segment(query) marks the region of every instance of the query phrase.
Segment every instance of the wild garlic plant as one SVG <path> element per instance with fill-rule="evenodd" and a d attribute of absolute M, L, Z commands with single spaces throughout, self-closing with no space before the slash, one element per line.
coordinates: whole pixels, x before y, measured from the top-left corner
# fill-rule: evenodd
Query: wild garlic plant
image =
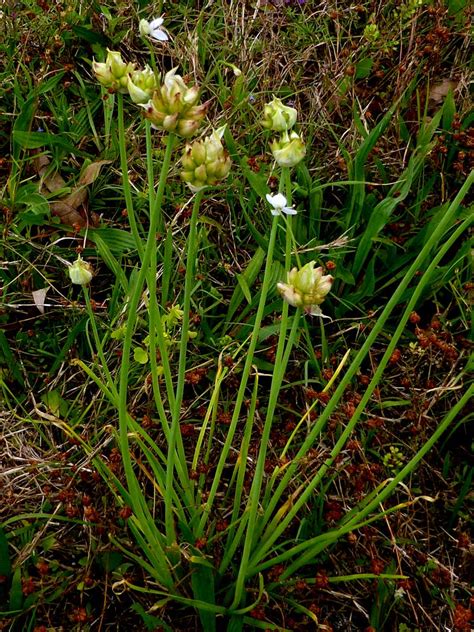
<path fill-rule="evenodd" d="M 192 336 L 190 314 L 199 246 L 200 202 L 215 185 L 224 182 L 233 167 L 223 141 L 228 130 L 223 126 L 193 141 L 205 123 L 210 101 L 202 102 L 199 86 L 188 86 L 175 68 L 162 74 L 152 57 L 150 66 L 141 70 L 114 51 L 108 51 L 105 62 L 91 64 L 96 79 L 108 94 L 116 96 L 120 159 L 127 212 L 139 260 L 124 304 L 124 322 L 121 328 L 121 362 L 118 381 L 108 368 L 104 345 L 94 319 L 86 286 L 94 281 L 90 266 L 80 258 L 68 269 L 72 283 L 83 284 L 99 362 L 95 368 L 78 362 L 118 412 L 118 438 L 124 475 L 122 479 L 95 456 L 95 463 L 119 501 L 131 509 L 128 524 L 141 554 L 129 551 L 111 534 L 115 545 L 142 567 L 153 582 L 145 589 L 122 577 L 115 586 L 155 594 L 159 606 L 171 599 L 198 609 L 204 631 L 217 630 L 217 617 L 227 617 L 229 630 L 241 630 L 249 612 L 275 588 L 275 582 L 264 579 L 263 572 L 279 564 L 281 581 L 297 577 L 316 556 L 343 535 L 389 513 L 380 504 L 412 470 L 440 434 L 436 434 L 411 460 L 360 503 L 355 503 L 336 527 L 305 541 L 291 534 L 307 502 L 330 481 L 330 472 L 376 387 L 410 314 L 439 261 L 467 225 L 465 219 L 446 240 L 444 231 L 455 222 L 457 210 L 472 180 L 472 176 L 426 240 L 415 262 L 404 276 L 358 352 L 348 351 L 327 388 L 340 380 L 316 422 L 308 424 L 309 411 L 302 415 L 286 444 L 277 449 L 278 464 L 267 470 L 267 452 L 290 357 L 298 342 L 304 317 L 321 316 L 321 307 L 335 280 L 312 260 L 302 263 L 293 247 L 292 223 L 299 210 L 292 205 L 292 169 L 305 158 L 306 146 L 295 128 L 299 112 L 275 98 L 264 107 L 261 125 L 275 136 L 269 144 L 280 177 L 278 193 L 266 193 L 262 203 L 268 215 L 268 237 L 258 302 L 249 336 L 229 351 L 239 368 L 239 384 L 231 404 L 229 421 L 216 463 L 211 464 L 209 455 L 215 447 L 215 423 L 223 381 L 232 369 L 224 363 L 222 349 L 215 349 L 217 369 L 209 401 L 192 450 L 183 437 L 185 382 Z M 176 355 L 169 343 L 169 313 L 159 301 L 157 234 L 165 235 L 164 244 L 173 236 L 162 209 L 174 165 L 193 198 L 186 246 L 184 290 L 175 298 L 173 326 L 179 332 Z M 396 330 L 363 397 L 327 457 L 306 478 L 305 465 L 311 450 L 321 439 L 329 419 L 395 309 L 399 307 L 409 288 L 411 293 Z M 136 215 L 128 171 L 123 99 L 127 94 L 145 119 L 149 221 L 147 237 L 142 239 L 141 218 Z M 151 397 L 163 439 L 159 445 L 132 414 L 129 397 L 134 340 L 140 320 L 146 323 Z M 269 297 L 279 294 L 283 298 L 278 322 L 274 367 L 264 391 L 255 360 Z M 162 43 L 169 39 L 161 18 L 139 24 L 142 36 Z M 285 233 L 284 260 L 285 273 L 275 284 L 275 250 L 278 231 Z M 155 142 L 166 146 L 158 175 L 154 157 Z M 441 433 L 465 401 L 465 396 L 440 424 Z M 223 526 L 218 520 L 222 499 L 226 501 L 226 518 Z M 212 481 L 206 485 L 200 464 L 212 472 Z M 257 399 L 265 398 L 265 406 L 257 413 Z M 425 272 L 420 279 L 415 274 L 425 265 Z"/>

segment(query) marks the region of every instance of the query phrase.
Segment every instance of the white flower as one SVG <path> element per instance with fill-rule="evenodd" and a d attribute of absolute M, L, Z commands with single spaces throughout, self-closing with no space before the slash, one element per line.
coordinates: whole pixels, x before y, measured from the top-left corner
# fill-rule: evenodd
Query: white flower
<path fill-rule="evenodd" d="M 280 193 L 274 195 L 267 194 L 266 197 L 267 200 L 273 208 L 270 213 L 275 216 L 281 215 L 283 213 L 290 215 L 296 215 L 297 211 L 292 207 L 287 207 L 287 201 L 284 195 Z"/>
<path fill-rule="evenodd" d="M 149 37 L 155 40 L 160 41 L 169 41 L 169 36 L 161 27 L 164 21 L 163 17 L 159 17 L 149 22 L 145 19 L 141 19 L 139 23 L 139 30 L 140 34 L 144 37 Z"/>

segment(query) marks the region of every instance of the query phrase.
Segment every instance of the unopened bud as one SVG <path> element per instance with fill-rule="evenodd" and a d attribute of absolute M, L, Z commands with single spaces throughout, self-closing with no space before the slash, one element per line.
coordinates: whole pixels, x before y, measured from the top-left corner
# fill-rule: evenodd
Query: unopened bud
<path fill-rule="evenodd" d="M 311 261 L 299 270 L 295 267 L 287 274 L 287 283 L 278 283 L 277 288 L 284 300 L 294 307 L 301 307 L 311 314 L 320 314 L 319 305 L 323 302 L 330 290 L 333 282 L 333 277 L 330 275 L 323 275 L 323 271 L 322 267 L 314 268 L 315 262 Z"/>
<path fill-rule="evenodd" d="M 157 88 L 156 79 L 155 75 L 152 69 L 146 66 L 145 69 L 132 72 L 128 77 L 127 85 L 130 96 L 133 102 L 137 104 L 144 104 L 149 102 L 152 97 L 154 92 Z"/>
<path fill-rule="evenodd" d="M 184 151 L 182 159 L 183 170 L 180 174 L 182 178 L 194 192 L 207 186 L 211 186 L 217 184 L 217 182 L 226 178 L 229 172 L 231 165 L 231 161 L 221 142 L 225 126 L 215 131 L 208 137 L 200 141 L 196 141 L 191 145 L 187 145 Z"/>
<path fill-rule="evenodd" d="M 283 105 L 282 101 L 274 96 L 272 101 L 264 106 L 264 116 L 262 122 L 262 126 L 268 129 L 275 131 L 282 132 L 290 130 L 295 124 L 297 117 L 297 110 L 291 107 Z"/>
<path fill-rule="evenodd" d="M 133 73 L 135 66 L 131 63 L 126 63 L 123 61 L 120 53 L 116 51 L 111 51 L 109 49 L 105 63 L 100 63 L 93 60 L 92 64 L 92 68 L 98 82 L 111 92 L 117 92 L 126 93 L 128 90 L 128 78 L 129 74 Z"/>
<path fill-rule="evenodd" d="M 209 106 L 209 102 L 198 106 L 199 90 L 196 86 L 188 88 L 181 77 L 176 74 L 176 67 L 165 75 L 162 85 L 154 93 L 150 101 L 144 105 L 145 115 L 151 122 L 153 127 L 176 133 L 185 138 L 189 138 L 197 132 Z"/>
<path fill-rule="evenodd" d="M 92 279 L 93 275 L 93 271 L 92 266 L 88 263 L 82 260 L 81 256 L 78 256 L 77 260 L 72 264 L 68 268 L 68 272 L 72 283 L 84 286 L 89 284 Z"/>
<path fill-rule="evenodd" d="M 282 167 L 293 167 L 300 162 L 305 157 L 306 151 L 305 145 L 297 133 L 295 132 L 288 133 L 284 132 L 280 140 L 270 144 L 273 156 L 277 163 Z"/>

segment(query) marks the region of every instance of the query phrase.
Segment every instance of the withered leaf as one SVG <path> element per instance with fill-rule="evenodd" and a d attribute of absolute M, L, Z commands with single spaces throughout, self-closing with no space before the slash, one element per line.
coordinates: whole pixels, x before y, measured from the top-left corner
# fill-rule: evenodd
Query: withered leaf
<path fill-rule="evenodd" d="M 100 160 L 102 161 L 97 161 L 90 164 L 84 169 L 80 177 L 79 182 L 80 185 L 88 185 L 93 183 L 99 174 L 101 169 L 103 165 L 112 163 L 110 160 Z"/>
<path fill-rule="evenodd" d="M 441 103 L 448 94 L 450 90 L 454 90 L 457 86 L 459 82 L 448 79 L 444 79 L 439 83 L 433 85 L 429 93 L 429 101 L 435 104 Z"/>
<path fill-rule="evenodd" d="M 59 217 L 63 224 L 81 228 L 87 225 L 95 225 L 96 221 L 96 216 L 89 217 L 87 206 L 88 191 L 85 187 L 96 179 L 102 166 L 111 162 L 103 160 L 92 163 L 85 168 L 80 178 L 78 185 L 70 189 L 69 193 L 50 202 L 50 207 L 52 215 Z M 44 155 L 39 155 L 35 161 L 35 167 L 38 174 L 42 179 L 40 190 L 52 193 L 68 187 L 66 182 L 59 173 L 55 173 L 47 174 L 48 168 L 50 161 L 48 157 Z"/>
<path fill-rule="evenodd" d="M 47 288 L 43 288 L 33 291 L 32 292 L 32 297 L 35 304 L 41 314 L 44 314 L 45 310 L 45 303 L 46 295 L 50 287 L 45 287 Z"/>

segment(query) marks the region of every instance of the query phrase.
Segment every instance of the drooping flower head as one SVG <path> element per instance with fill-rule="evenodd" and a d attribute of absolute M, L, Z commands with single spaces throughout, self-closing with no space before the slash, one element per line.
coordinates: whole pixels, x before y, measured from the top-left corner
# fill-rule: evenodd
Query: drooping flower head
<path fill-rule="evenodd" d="M 142 37 L 149 37 L 157 41 L 169 41 L 169 36 L 162 27 L 164 20 L 163 16 L 158 18 L 154 19 L 150 22 L 142 18 L 139 23 L 139 31 Z"/>
<path fill-rule="evenodd" d="M 306 148 L 301 138 L 296 132 L 293 131 L 289 134 L 284 131 L 279 141 L 273 141 L 270 145 L 274 159 L 282 167 L 293 167 L 300 162 L 305 156 L 306 152 Z"/>
<path fill-rule="evenodd" d="M 212 186 L 216 184 L 221 180 L 225 179 L 230 171 L 231 161 L 227 153 L 222 144 L 221 140 L 225 130 L 225 126 L 213 131 L 211 135 L 202 140 L 199 140 L 187 145 L 184 150 L 182 158 L 182 164 L 183 170 L 180 175 L 183 181 L 186 182 L 192 191 L 197 191 L 207 186 Z"/>
<path fill-rule="evenodd" d="M 111 92 L 117 92 L 126 93 L 128 90 L 128 77 L 134 70 L 136 66 L 132 63 L 127 63 L 123 61 L 120 52 L 114 51 L 107 49 L 108 53 L 104 63 L 97 62 L 93 60 L 92 65 L 92 69 L 98 82 Z"/>
<path fill-rule="evenodd" d="M 177 67 L 165 74 L 163 84 L 155 91 L 151 100 L 147 103 L 142 105 L 145 111 L 145 117 L 151 121 L 153 127 L 176 133 L 185 138 L 189 138 L 197 132 L 209 106 L 209 102 L 197 106 L 199 98 L 199 89 L 196 85 L 188 89 L 181 76 L 176 74 Z"/>
<path fill-rule="evenodd" d="M 79 255 L 77 259 L 73 264 L 69 264 L 68 271 L 71 282 L 75 284 L 84 286 L 89 284 L 93 277 L 93 270 L 91 265 L 83 260 Z"/>
<path fill-rule="evenodd" d="M 284 213 L 288 215 L 296 215 L 297 211 L 292 207 L 287 207 L 287 200 L 283 194 L 279 193 L 275 195 L 266 194 L 266 198 L 272 207 L 271 212 L 272 215 L 277 216 L 281 215 Z"/>
<path fill-rule="evenodd" d="M 303 266 L 299 271 L 295 266 L 287 275 L 287 283 L 278 283 L 277 288 L 284 300 L 294 307 L 302 307 L 309 313 L 313 315 L 321 315 L 321 311 L 319 307 L 323 302 L 330 290 L 333 282 L 333 277 L 330 275 L 323 275 L 323 271 L 322 267 L 314 268 L 316 262 L 312 261 Z"/>
<path fill-rule="evenodd" d="M 267 129 L 280 132 L 284 132 L 290 130 L 296 122 L 297 116 L 297 109 L 284 105 L 280 99 L 274 97 L 272 101 L 264 106 L 264 115 L 262 121 L 262 126 Z"/>

